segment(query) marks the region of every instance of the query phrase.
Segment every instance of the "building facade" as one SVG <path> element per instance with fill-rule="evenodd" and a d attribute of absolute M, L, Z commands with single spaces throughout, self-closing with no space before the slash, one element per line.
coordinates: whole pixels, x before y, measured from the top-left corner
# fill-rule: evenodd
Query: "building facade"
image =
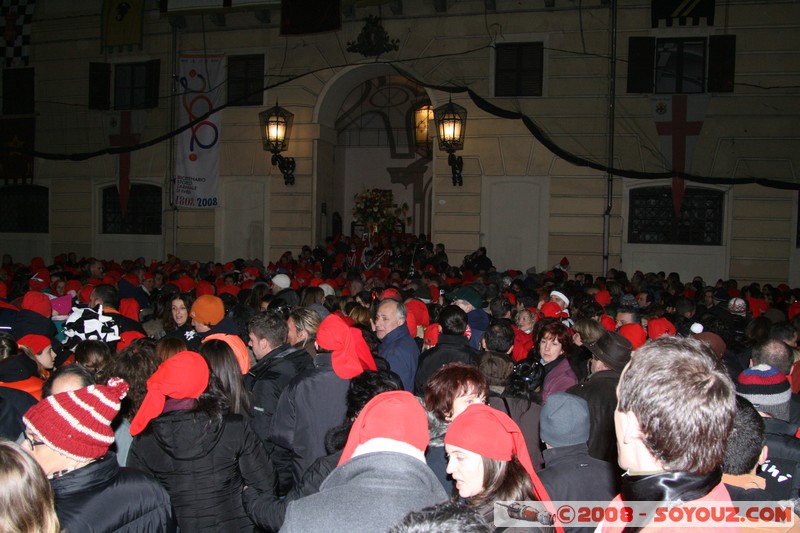
<path fill-rule="evenodd" d="M 225 261 L 238 257 L 274 260 L 285 251 L 319 243 L 339 228 L 350 233 L 354 195 L 365 189 L 392 190 L 396 202 L 409 206 L 406 229 L 445 244 L 452 261 L 484 245 L 499 268 L 548 269 L 566 255 L 573 270 L 598 274 L 609 268 L 698 274 L 711 281 L 721 278 L 800 285 L 798 223 L 800 84 L 800 4 L 792 1 L 553 0 L 357 0 L 294 2 L 262 1 L 184 0 L 104 2 L 103 7 L 59 0 L 37 0 L 26 28 L 18 5 L 14 23 L 7 23 L 3 91 L 2 248 L 20 261 L 74 251 L 79 257 L 163 259 L 170 253 L 186 259 Z M 461 186 L 455 186 L 447 152 L 438 149 L 434 120 L 428 121 L 429 146 L 414 140 L 422 107 L 438 108 L 451 101 L 467 110 Z M 263 146 L 258 114 L 277 104 L 294 115 L 283 156 L 295 159 L 294 183 L 289 186 Z M 202 177 L 190 181 L 192 162 L 212 160 Z M 11 46 L 26 30 L 30 43 Z M 368 16 L 380 17 L 377 26 L 368 27 Z"/>

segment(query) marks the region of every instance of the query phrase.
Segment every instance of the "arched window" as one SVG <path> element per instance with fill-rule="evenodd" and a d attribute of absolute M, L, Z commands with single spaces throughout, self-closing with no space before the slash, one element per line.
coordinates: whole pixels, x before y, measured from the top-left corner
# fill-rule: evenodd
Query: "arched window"
<path fill-rule="evenodd" d="M 158 186 L 145 184 L 132 184 L 128 201 L 127 213 L 123 216 L 121 211 L 117 186 L 110 186 L 102 189 L 102 234 L 123 234 L 160 235 L 162 231 L 162 188 Z"/>
<path fill-rule="evenodd" d="M 48 188 L 43 186 L 26 184 L 27 185 L 11 185 L 0 188 L 0 232 L 9 233 L 49 233 L 49 199 Z"/>
<path fill-rule="evenodd" d="M 628 242 L 644 244 L 671 244 L 717 246 L 722 244 L 724 204 L 724 191 L 695 187 L 686 187 L 680 217 L 675 219 L 673 210 L 672 189 L 668 185 L 660 187 L 644 187 L 631 189 L 629 200 Z"/>

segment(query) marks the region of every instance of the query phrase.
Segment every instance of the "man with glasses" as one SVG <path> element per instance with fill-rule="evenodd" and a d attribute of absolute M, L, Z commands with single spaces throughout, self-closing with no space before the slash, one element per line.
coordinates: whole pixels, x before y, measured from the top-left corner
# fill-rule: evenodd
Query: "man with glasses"
<path fill-rule="evenodd" d="M 23 446 L 40 465 L 50 481 L 55 497 L 56 510 L 61 527 L 66 531 L 102 532 L 140 530 L 159 532 L 175 532 L 176 527 L 168 494 L 156 480 L 139 471 L 120 467 L 113 452 L 108 449 L 115 439 L 110 424 L 119 411 L 121 399 L 125 397 L 129 386 L 122 380 L 117 378 L 109 381 L 109 385 L 94 385 L 76 390 L 52 395 L 30 408 L 23 418 L 25 429 Z"/>

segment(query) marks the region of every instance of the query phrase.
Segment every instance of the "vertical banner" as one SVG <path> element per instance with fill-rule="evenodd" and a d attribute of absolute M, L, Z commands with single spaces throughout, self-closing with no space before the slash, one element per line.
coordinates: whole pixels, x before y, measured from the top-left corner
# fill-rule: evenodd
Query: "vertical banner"
<path fill-rule="evenodd" d="M 0 122 L 0 146 L 5 147 L 0 153 L 0 177 L 5 185 L 14 184 L 28 184 L 33 182 L 34 157 L 29 153 L 23 153 L 22 150 L 30 151 L 34 150 L 35 132 L 35 118 L 31 117 L 22 118 L 12 117 L 1 117 Z"/>
<path fill-rule="evenodd" d="M 209 208 L 218 207 L 217 183 L 219 168 L 219 147 L 221 131 L 221 121 L 219 113 L 215 113 L 197 122 L 178 136 L 176 146 L 176 179 L 174 191 L 174 204 L 179 207 Z M 225 82 L 224 55 L 183 54 L 179 56 L 179 79 L 182 89 L 179 108 L 179 125 L 183 126 L 196 120 L 223 103 Z"/>
<path fill-rule="evenodd" d="M 144 13 L 144 0 L 104 0 L 103 4 L 101 38 L 101 51 L 113 52 L 115 50 L 121 51 L 125 49 L 131 51 L 135 47 L 142 50 L 142 44 Z"/>
<path fill-rule="evenodd" d="M 144 111 L 126 110 L 110 116 L 108 124 L 109 128 L 109 145 L 117 147 L 129 147 L 140 143 L 144 119 Z M 130 179 L 132 160 L 134 152 L 126 150 L 115 156 L 115 170 L 118 186 L 118 192 L 121 212 L 124 218 L 127 212 L 127 206 L 130 193 Z"/>
<path fill-rule="evenodd" d="M 711 95 L 703 94 L 679 94 L 668 96 L 651 98 L 654 119 L 662 153 L 666 166 L 675 172 L 684 173 L 691 172 L 693 158 Z M 685 187 L 684 179 L 675 176 L 672 181 L 673 195 L 673 206 L 675 217 L 680 218 L 681 208 Z"/>
<path fill-rule="evenodd" d="M 35 0 L 0 0 L 0 19 L 3 25 L 3 33 L 0 43 L 1 56 L 4 60 L 6 67 L 17 66 L 28 66 L 29 50 L 31 35 L 31 26 L 34 10 Z"/>

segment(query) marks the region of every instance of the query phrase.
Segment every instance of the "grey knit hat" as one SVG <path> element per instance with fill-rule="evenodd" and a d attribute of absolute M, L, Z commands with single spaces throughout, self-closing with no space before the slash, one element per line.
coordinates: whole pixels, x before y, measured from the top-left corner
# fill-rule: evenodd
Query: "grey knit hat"
<path fill-rule="evenodd" d="M 585 399 L 567 393 L 557 393 L 549 396 L 546 403 L 542 409 L 540 417 L 540 439 L 554 448 L 585 443 L 588 441 L 590 429 L 590 421 L 588 405 Z"/>

